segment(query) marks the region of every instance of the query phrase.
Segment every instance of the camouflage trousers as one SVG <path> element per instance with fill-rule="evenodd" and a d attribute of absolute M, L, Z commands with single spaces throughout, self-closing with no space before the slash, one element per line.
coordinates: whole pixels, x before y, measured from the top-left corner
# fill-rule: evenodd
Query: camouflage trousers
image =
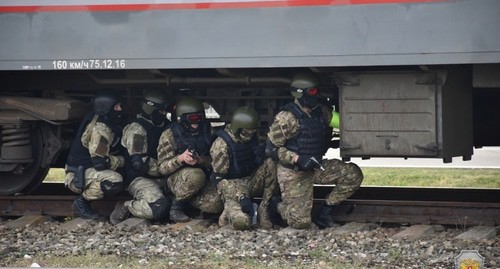
<path fill-rule="evenodd" d="M 362 182 L 363 176 L 361 169 L 355 163 L 346 163 L 336 159 L 331 160 L 323 160 L 322 164 L 326 171 L 317 170 L 313 171 L 299 171 L 278 165 L 277 172 L 278 181 L 282 195 L 282 202 L 278 204 L 278 211 L 282 217 L 291 227 L 300 229 L 309 227 L 311 223 L 311 212 L 313 204 L 313 184 L 336 184 L 332 191 L 326 198 L 326 204 L 331 205 L 338 204 L 352 195 L 358 189 Z"/>
<path fill-rule="evenodd" d="M 223 203 L 221 198 L 217 191 L 215 186 L 209 183 L 203 170 L 199 168 L 183 167 L 167 177 L 167 185 L 176 200 L 181 201 L 187 201 L 194 207 L 206 213 L 221 213 L 223 209 Z"/>
<path fill-rule="evenodd" d="M 276 172 L 276 164 L 269 157 L 251 176 L 239 179 L 223 179 L 218 183 L 217 188 L 224 202 L 224 210 L 219 219 L 219 225 L 224 226 L 227 222 L 231 225 L 233 229 L 242 230 L 250 228 L 253 215 L 251 216 L 243 212 L 239 202 L 240 198 L 245 197 L 253 198 L 258 196 L 262 197 L 261 206 L 267 208 L 270 199 L 273 194 L 278 191 L 278 188 Z"/>
<path fill-rule="evenodd" d="M 105 193 L 103 192 L 101 187 L 101 183 L 107 181 L 111 183 L 119 183 L 123 182 L 123 178 L 121 174 L 113 170 L 108 169 L 108 170 L 97 171 L 96 169 L 92 168 L 86 169 L 84 173 L 85 183 L 83 190 L 76 187 L 74 182 L 75 180 L 75 172 L 69 172 L 66 167 L 65 182 L 65 186 L 75 193 L 83 194 L 82 195 L 85 199 L 89 201 L 94 200 L 99 200 L 103 198 Z"/>
<path fill-rule="evenodd" d="M 150 204 L 155 202 L 160 199 L 165 197 L 159 180 L 142 177 L 137 177 L 132 181 L 127 190 L 134 200 L 126 201 L 124 204 L 129 210 L 133 216 L 140 218 L 147 219 L 153 219 L 153 212 Z"/>

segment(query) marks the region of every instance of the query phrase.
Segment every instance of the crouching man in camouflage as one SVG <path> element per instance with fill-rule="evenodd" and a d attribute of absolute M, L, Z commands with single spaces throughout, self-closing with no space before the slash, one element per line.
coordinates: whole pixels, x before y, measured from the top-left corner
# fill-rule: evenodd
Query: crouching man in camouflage
<path fill-rule="evenodd" d="M 141 105 L 142 113 L 137 115 L 137 118 L 124 128 L 122 140 L 122 144 L 126 151 L 125 155 L 126 165 L 125 185 L 133 200 L 122 202 L 118 202 L 110 217 L 110 222 L 115 225 L 132 215 L 139 218 L 154 220 L 162 219 L 166 217 L 170 208 L 170 200 L 165 197 L 160 179 L 162 175 L 159 172 L 157 164 L 157 148 L 160 136 L 170 123 L 166 117 L 168 106 L 167 94 L 160 90 L 152 90 L 145 93 Z"/>
<path fill-rule="evenodd" d="M 124 163 L 124 158 L 119 153 L 115 155 L 109 153 L 121 148 L 119 142 L 121 134 L 120 120 L 121 114 L 121 100 L 116 91 L 110 89 L 98 91 L 93 101 L 93 112 L 88 113 L 83 120 L 78 130 L 69 153 L 65 169 L 66 174 L 65 179 L 65 184 L 71 191 L 81 194 L 73 203 L 73 208 L 76 214 L 83 218 L 90 219 L 94 219 L 98 218 L 98 214 L 91 208 L 89 201 L 96 200 L 112 196 L 123 190 L 123 179 L 121 174 L 116 171 L 119 167 L 123 167 Z"/>
<path fill-rule="evenodd" d="M 331 227 L 334 223 L 331 214 L 332 206 L 338 204 L 353 194 L 359 187 L 363 178 L 362 172 L 358 166 L 352 163 L 345 163 L 337 159 L 327 160 L 321 160 L 327 149 L 326 143 L 328 135 L 327 128 L 332 116 L 331 112 L 325 107 L 320 107 L 318 102 L 319 96 L 319 91 L 316 87 L 317 83 L 314 78 L 308 75 L 296 75 L 292 81 L 292 94 L 295 98 L 294 102 L 284 106 L 284 110 L 277 114 L 268 134 L 268 141 L 266 145 L 266 153 L 279 160 L 277 171 L 278 182 L 282 193 L 282 201 L 273 197 L 269 212 L 273 221 L 278 213 L 291 227 L 299 229 L 308 228 L 311 223 L 311 212 L 313 204 L 313 184 L 335 184 L 333 191 L 326 197 L 326 201 L 313 216 L 313 221 L 321 228 Z"/>
<path fill-rule="evenodd" d="M 257 130 L 260 125 L 259 115 L 254 109 L 247 107 L 240 107 L 233 114 L 231 123 L 223 129 L 216 132 L 217 137 L 209 151 L 212 157 L 213 175 L 217 184 L 217 188 L 224 201 L 224 210 L 219 219 L 219 225 L 224 226 L 229 223 L 234 230 L 245 230 L 251 228 L 254 212 L 252 198 L 258 195 L 263 197 L 258 209 L 258 219 L 260 228 L 271 228 L 272 224 L 269 219 L 268 208 L 270 198 L 277 189 L 276 164 L 271 158 L 264 159 L 264 148 L 259 146 Z"/>
<path fill-rule="evenodd" d="M 223 207 L 223 203 L 214 186 L 208 183 L 208 179 L 211 172 L 211 160 L 209 156 L 209 151 L 212 140 L 212 129 L 209 122 L 205 118 L 205 114 L 203 104 L 197 99 L 190 97 L 184 97 L 177 102 L 175 110 L 177 117 L 176 121 L 172 123 L 168 129 L 163 132 L 160 138 L 158 149 L 159 170 L 163 175 L 167 175 L 167 183 L 169 190 L 173 195 L 172 205 L 169 213 L 171 221 L 180 222 L 186 222 L 191 219 L 184 212 L 188 204 L 206 213 L 220 213 Z"/>

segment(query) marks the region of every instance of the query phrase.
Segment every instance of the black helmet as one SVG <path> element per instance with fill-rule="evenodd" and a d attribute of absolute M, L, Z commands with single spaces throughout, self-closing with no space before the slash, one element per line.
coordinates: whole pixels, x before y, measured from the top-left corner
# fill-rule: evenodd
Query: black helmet
<path fill-rule="evenodd" d="M 301 105 L 309 108 L 314 109 L 318 106 L 319 95 L 320 93 L 317 87 L 319 83 L 316 77 L 310 74 L 301 73 L 296 75 L 292 78 L 291 87 L 291 95 L 298 99 Z"/>
<path fill-rule="evenodd" d="M 141 104 L 141 107 L 144 112 L 145 113 L 151 116 L 156 110 L 167 110 L 169 105 L 168 98 L 167 94 L 164 91 L 160 90 L 149 90 L 144 93 L 144 97 Z"/>
<path fill-rule="evenodd" d="M 102 116 L 106 115 L 111 112 L 116 104 L 121 103 L 121 99 L 118 93 L 115 89 L 104 89 L 97 91 L 93 100 L 93 109 L 94 113 L 100 116 Z"/>
<path fill-rule="evenodd" d="M 232 116 L 230 128 L 234 133 L 237 133 L 239 129 L 256 129 L 259 127 L 260 123 L 260 119 L 259 115 L 255 109 L 245 106 L 236 109 Z"/>

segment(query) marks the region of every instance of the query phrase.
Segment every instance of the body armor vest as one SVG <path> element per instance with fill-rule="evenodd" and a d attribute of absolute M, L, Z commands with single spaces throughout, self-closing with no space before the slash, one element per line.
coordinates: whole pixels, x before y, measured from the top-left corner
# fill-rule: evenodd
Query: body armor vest
<path fill-rule="evenodd" d="M 141 158 L 147 156 L 156 160 L 157 158 L 157 148 L 159 143 L 159 139 L 163 131 L 167 128 L 168 124 L 167 120 L 162 126 L 156 126 L 146 119 L 142 117 L 138 117 L 132 122 L 135 122 L 142 126 L 145 129 L 147 137 L 147 153 L 141 154 Z M 147 174 L 149 173 L 146 168 L 142 171 L 138 171 L 134 170 L 131 164 L 132 160 L 127 150 L 125 150 L 124 156 L 126 164 L 126 174 L 125 183 L 127 187 L 136 177 L 145 176 L 149 178 L 155 178 Z M 149 164 L 144 164 L 147 168 Z"/>
<path fill-rule="evenodd" d="M 224 177 L 228 179 L 242 178 L 251 175 L 258 166 L 258 162 L 257 158 L 255 154 L 255 149 L 258 145 L 257 137 L 255 135 L 250 142 L 244 143 L 234 141 L 228 133 L 224 130 L 219 130 L 216 134 L 220 137 L 225 141 L 229 148 L 229 169 L 227 175 Z"/>
<path fill-rule="evenodd" d="M 284 109 L 291 112 L 298 118 L 300 127 L 299 132 L 285 143 L 286 148 L 300 155 L 310 155 L 315 157 L 316 159 L 321 160 L 325 152 L 325 139 L 326 125 L 321 116 L 321 110 L 319 109 L 313 110 L 310 118 L 296 103 L 290 103 L 284 106 Z"/>
<path fill-rule="evenodd" d="M 139 124 L 146 130 L 148 147 L 147 152 L 147 156 L 151 157 L 152 158 L 157 159 L 157 148 L 159 143 L 159 139 L 162 133 L 168 126 L 168 122 L 166 120 L 165 123 L 160 126 L 156 126 L 144 118 L 140 117 L 135 120 L 135 121 Z"/>
<path fill-rule="evenodd" d="M 182 154 L 187 148 L 193 149 L 201 156 L 209 156 L 209 152 L 212 140 L 210 130 L 210 126 L 205 122 L 200 123 L 199 127 L 200 129 L 198 134 L 194 135 L 187 131 L 177 122 L 173 122 L 170 126 L 171 131 L 172 129 L 173 136 L 177 146 L 177 154 Z"/>
<path fill-rule="evenodd" d="M 75 167 L 82 166 L 86 169 L 92 167 L 92 163 L 90 155 L 89 150 L 82 145 L 81 139 L 84 131 L 86 127 L 92 120 L 95 114 L 92 112 L 86 114 L 80 125 L 69 152 L 67 159 L 67 165 L 71 167 Z"/>

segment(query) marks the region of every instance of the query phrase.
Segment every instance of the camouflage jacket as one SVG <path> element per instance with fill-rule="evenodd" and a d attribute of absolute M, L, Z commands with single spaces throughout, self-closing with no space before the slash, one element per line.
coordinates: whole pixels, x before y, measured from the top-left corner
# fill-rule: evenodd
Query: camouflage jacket
<path fill-rule="evenodd" d="M 268 134 L 268 138 L 275 146 L 279 148 L 278 155 L 280 162 L 287 164 L 293 165 L 293 158 L 296 154 L 284 147 L 287 140 L 297 134 L 300 128 L 299 124 L 299 120 L 294 116 L 292 112 L 288 111 L 281 111 L 275 116 L 274 121 L 270 127 Z M 320 105 L 321 106 L 317 109 L 321 109 L 325 122 L 330 122 L 332 116 L 330 111 L 326 106 Z M 301 107 L 298 101 L 295 99 L 295 103 Z"/>
<path fill-rule="evenodd" d="M 119 167 L 124 167 L 124 160 L 123 156 L 114 155 L 110 153 L 110 149 L 114 146 L 114 142 L 119 138 L 116 138 L 114 132 L 105 124 L 101 122 L 95 122 L 95 124 L 88 124 L 81 138 L 82 145 L 88 149 L 91 157 L 109 157 L 110 161 L 111 169 L 115 170 Z"/>
<path fill-rule="evenodd" d="M 172 130 L 169 128 L 164 131 L 160 137 L 158 148 L 157 150 L 158 154 L 158 164 L 159 172 L 164 175 L 168 175 L 173 173 L 179 169 L 185 166 L 185 164 L 178 161 L 177 147 Z M 211 158 L 208 156 L 201 156 L 199 164 L 200 165 L 207 168 L 211 168 Z"/>
<path fill-rule="evenodd" d="M 121 142 L 122 146 L 126 149 L 129 155 L 140 154 L 147 154 L 148 148 L 147 133 L 143 126 L 136 122 L 132 122 L 126 126 L 123 131 L 123 134 Z M 152 176 L 157 177 L 161 175 L 158 168 L 158 161 L 154 158 L 149 158 L 149 167 L 148 174 Z M 136 142 L 140 138 L 144 142 L 141 149 L 134 145 L 134 138 Z M 143 161 L 146 161 L 147 156 L 143 157 Z"/>
<path fill-rule="evenodd" d="M 230 164 L 229 147 L 225 141 L 221 137 L 217 137 L 213 143 L 210 150 L 210 154 L 212 158 L 212 162 L 213 172 L 217 174 L 227 174 L 229 170 Z M 224 128 L 224 129 L 234 141 L 239 142 L 239 140 L 233 133 L 229 128 L 229 125 Z"/>

